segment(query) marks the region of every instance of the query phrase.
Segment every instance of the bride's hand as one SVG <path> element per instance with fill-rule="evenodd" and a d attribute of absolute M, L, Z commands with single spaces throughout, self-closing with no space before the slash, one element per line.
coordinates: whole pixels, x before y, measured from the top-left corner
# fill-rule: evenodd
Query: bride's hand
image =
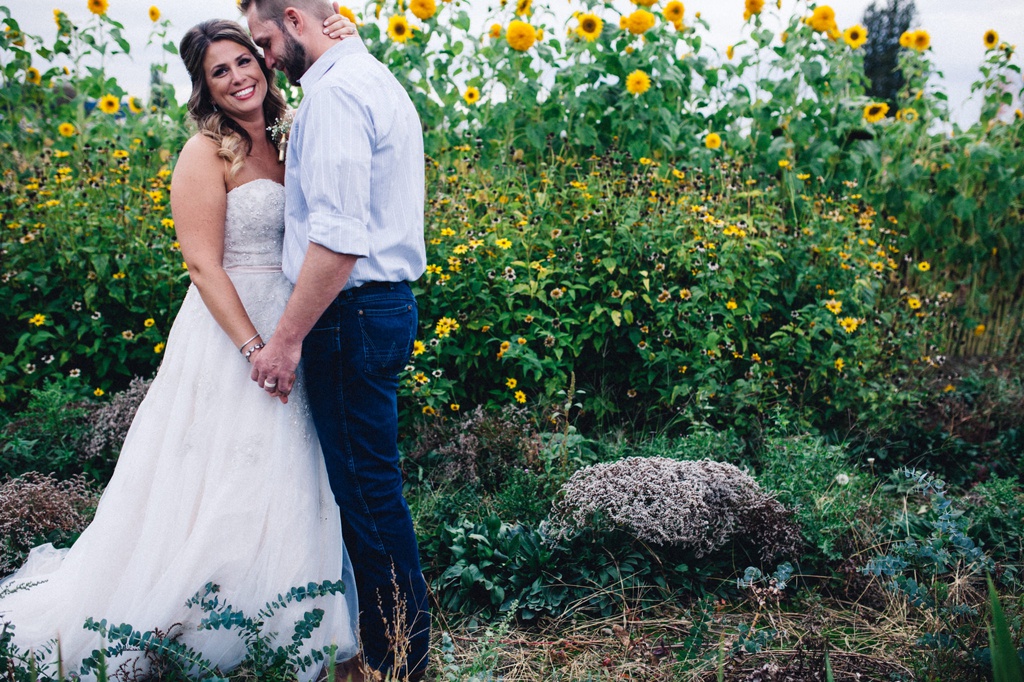
<path fill-rule="evenodd" d="M 323 33 L 333 39 L 343 40 L 349 37 L 357 36 L 358 34 L 355 24 L 350 20 L 339 13 L 340 6 L 338 2 L 333 2 L 333 7 L 336 13 L 324 21 Z"/>
<path fill-rule="evenodd" d="M 279 399 L 282 403 L 287 404 L 288 400 L 288 394 L 280 391 L 276 389 L 276 384 L 270 385 L 265 381 L 261 384 L 257 381 L 261 389 L 267 391 L 270 396 Z M 257 349 L 250 355 L 249 360 L 251 365 L 256 359 L 258 355 L 262 353 L 262 349 Z"/>

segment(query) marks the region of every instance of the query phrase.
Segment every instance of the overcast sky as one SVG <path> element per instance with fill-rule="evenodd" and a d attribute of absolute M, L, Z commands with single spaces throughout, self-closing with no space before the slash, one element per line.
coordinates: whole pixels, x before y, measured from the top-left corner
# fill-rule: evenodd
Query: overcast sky
<path fill-rule="evenodd" d="M 931 34 L 934 64 L 945 76 L 941 84 L 947 92 L 955 120 L 966 126 L 977 119 L 980 103 L 969 100 L 971 83 L 979 78 L 978 67 L 984 56 L 982 36 L 989 28 L 998 30 L 1001 40 L 1024 47 L 1024 0 L 917 0 L 918 26 Z M 145 97 L 148 91 L 149 63 L 166 59 L 155 46 L 143 49 L 152 26 L 147 13 L 150 6 L 155 4 L 172 25 L 168 38 L 177 43 L 187 27 L 210 18 L 239 18 L 235 0 L 110 0 L 109 16 L 125 25 L 133 50 L 130 57 L 118 56 L 108 62 L 108 69 L 131 94 Z M 78 24 L 85 24 L 90 17 L 84 0 L 6 0 L 6 4 L 26 32 L 52 40 L 55 32 L 52 9 L 61 8 Z M 684 0 L 687 19 L 699 10 L 712 27 L 707 42 L 724 54 L 725 47 L 743 38 L 743 0 Z M 840 29 L 859 23 L 870 0 L 832 0 Z M 482 33 L 492 20 L 497 3 L 483 0 L 460 0 L 473 17 L 475 31 Z M 807 13 L 805 0 L 783 0 L 781 12 L 768 0 L 765 11 L 766 24 L 773 29 L 780 26 L 781 18 L 796 12 Z M 566 19 L 580 4 L 571 0 L 533 0 L 535 6 L 551 6 L 555 15 L 554 25 L 563 33 Z M 183 101 L 190 90 L 187 74 L 177 57 L 168 55 L 169 79 L 175 86 L 179 101 Z M 622 10 L 632 6 L 625 0 L 614 0 Z M 352 2 L 357 11 L 362 2 Z"/>

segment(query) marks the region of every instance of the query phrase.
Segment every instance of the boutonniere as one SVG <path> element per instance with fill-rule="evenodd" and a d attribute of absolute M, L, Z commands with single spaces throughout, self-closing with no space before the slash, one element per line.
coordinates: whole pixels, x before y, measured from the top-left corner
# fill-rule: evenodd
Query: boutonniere
<path fill-rule="evenodd" d="M 282 162 L 286 161 L 288 140 L 293 122 L 294 111 L 288 110 L 271 126 L 266 129 L 271 133 L 271 137 L 277 146 L 279 151 L 279 161 Z"/>

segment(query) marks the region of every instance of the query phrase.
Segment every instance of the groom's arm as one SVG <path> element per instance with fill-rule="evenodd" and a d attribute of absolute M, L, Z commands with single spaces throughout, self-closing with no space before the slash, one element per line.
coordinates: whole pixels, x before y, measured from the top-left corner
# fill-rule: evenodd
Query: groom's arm
<path fill-rule="evenodd" d="M 292 294 L 274 335 L 253 364 L 252 378 L 263 387 L 267 379 L 278 384 L 274 395 L 287 395 L 291 390 L 301 353 L 302 341 L 325 310 L 343 289 L 357 260 L 369 254 L 370 176 L 374 131 L 372 122 L 364 106 L 351 94 L 335 87 L 318 93 L 308 102 L 299 163 L 302 193 L 309 211 L 309 245 Z"/>
<path fill-rule="evenodd" d="M 293 291 L 286 308 L 271 339 L 253 361 L 252 379 L 263 386 L 267 380 L 277 383 L 277 389 L 270 394 L 284 398 L 291 392 L 296 370 L 301 358 L 302 342 L 324 311 L 343 288 L 357 260 L 355 256 L 337 253 L 317 244 L 310 244 Z"/>

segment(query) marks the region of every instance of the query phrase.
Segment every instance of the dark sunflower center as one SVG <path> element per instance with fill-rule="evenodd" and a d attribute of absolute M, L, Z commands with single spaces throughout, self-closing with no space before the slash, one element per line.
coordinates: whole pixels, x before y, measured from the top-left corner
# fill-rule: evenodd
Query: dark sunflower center
<path fill-rule="evenodd" d="M 593 19 L 587 18 L 582 23 L 582 27 L 585 32 L 589 33 L 593 33 L 596 28 L 596 23 Z"/>

